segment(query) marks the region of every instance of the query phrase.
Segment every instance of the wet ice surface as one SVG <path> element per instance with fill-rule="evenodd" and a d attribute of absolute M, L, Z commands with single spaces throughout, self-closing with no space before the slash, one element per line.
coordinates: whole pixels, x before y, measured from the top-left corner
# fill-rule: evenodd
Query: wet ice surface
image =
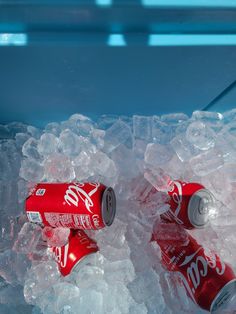
<path fill-rule="evenodd" d="M 49 123 L 43 130 L 20 123 L 12 123 L 0 126 L 0 193 L 1 197 L 0 228 L 0 313 L 44 313 L 48 314 L 61 313 L 111 313 L 115 314 L 124 313 L 140 314 L 151 313 L 205 313 L 189 299 L 182 284 L 178 280 L 176 273 L 167 272 L 161 265 L 159 246 L 154 242 L 150 242 L 154 222 L 158 219 L 160 214 L 168 210 L 168 197 L 166 193 L 172 179 L 199 182 L 206 186 L 218 199 L 216 207 L 210 209 L 210 224 L 203 230 L 190 231 L 198 242 L 218 252 L 235 269 L 236 249 L 235 245 L 236 211 L 235 205 L 236 177 L 236 118 L 235 109 L 224 114 L 198 111 L 193 113 L 191 117 L 179 113 L 153 117 L 139 116 L 130 117 L 105 115 L 94 121 L 80 114 L 75 114 L 66 121 Z M 69 230 L 45 228 L 42 233 L 40 227 L 29 223 L 24 215 L 24 200 L 28 191 L 35 182 L 67 182 L 73 180 L 88 181 L 99 181 L 114 188 L 117 196 L 117 214 L 112 226 L 98 231 L 87 231 L 88 235 L 96 240 L 100 249 L 99 253 L 91 255 L 68 276 L 64 278 L 60 276 L 55 262 L 52 258 L 49 247 L 56 244 L 60 246 L 67 243 Z M 167 238 L 171 241 L 186 241 L 177 225 L 173 225 Z M 156 239 L 167 239 L 166 231 L 160 225 L 155 232 Z M 230 314 L 235 305 L 231 305 L 225 312 Z M 154 188 L 159 189 L 163 193 L 156 193 Z"/>

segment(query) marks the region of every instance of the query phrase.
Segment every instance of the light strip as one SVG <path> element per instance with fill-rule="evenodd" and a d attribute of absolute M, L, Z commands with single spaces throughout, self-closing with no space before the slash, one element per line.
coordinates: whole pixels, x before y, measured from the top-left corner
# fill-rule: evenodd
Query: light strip
<path fill-rule="evenodd" d="M 95 4 L 98 6 L 106 7 L 107 6 L 111 6 L 112 4 L 112 0 L 95 0 Z"/>
<path fill-rule="evenodd" d="M 126 46 L 126 42 L 123 34 L 110 34 L 108 37 L 107 44 L 110 46 Z"/>
<path fill-rule="evenodd" d="M 17 46 L 23 46 L 27 44 L 28 40 L 27 35 L 24 33 L 0 33 L 0 46 L 12 46 L 10 45 Z"/>
<path fill-rule="evenodd" d="M 181 7 L 179 6 L 190 7 L 224 7 L 235 8 L 236 6 L 236 0 L 141 0 L 143 6 L 176 6 Z"/>
<path fill-rule="evenodd" d="M 222 45 L 236 45 L 236 35 L 231 35 L 227 34 L 223 35 L 206 35 L 202 34 L 180 35 L 179 34 L 175 35 L 152 34 L 151 34 L 150 34 L 148 38 L 148 45 L 151 46 L 198 46 L 205 45 L 203 46 Z"/>

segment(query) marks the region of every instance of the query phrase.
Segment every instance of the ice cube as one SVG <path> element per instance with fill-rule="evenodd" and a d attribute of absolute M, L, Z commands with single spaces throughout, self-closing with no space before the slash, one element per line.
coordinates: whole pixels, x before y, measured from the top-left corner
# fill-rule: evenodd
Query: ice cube
<path fill-rule="evenodd" d="M 115 284 L 118 282 L 120 282 L 126 285 L 133 280 L 134 280 L 135 274 L 134 268 L 132 262 L 128 259 L 125 260 L 115 261 L 106 264 L 105 269 L 105 278 L 109 285 L 110 284 Z"/>
<path fill-rule="evenodd" d="M 120 247 L 121 249 L 124 244 L 125 240 L 125 233 L 127 228 L 127 224 L 123 223 L 122 221 L 117 218 L 116 218 L 113 223 L 109 228 L 102 230 L 101 230 L 96 233 L 96 239 L 100 247 L 108 244 L 113 246 L 114 247 L 119 249 Z"/>
<path fill-rule="evenodd" d="M 170 140 L 173 136 L 174 132 L 173 128 L 168 124 L 163 121 L 162 122 L 158 116 L 153 116 L 152 119 L 152 137 L 154 142 L 157 143 L 165 144 L 170 141 Z"/>
<path fill-rule="evenodd" d="M 168 191 L 172 182 L 172 180 L 170 177 L 163 169 L 159 168 L 150 167 L 145 170 L 144 175 L 145 179 L 159 191 L 163 191 L 164 192 Z"/>
<path fill-rule="evenodd" d="M 119 174 L 123 176 L 124 177 L 132 177 L 136 176 L 138 171 L 137 164 L 135 163 L 135 159 L 134 152 L 126 147 L 125 145 L 121 144 L 117 149 L 113 151 L 111 157 L 113 161 L 114 161 Z"/>
<path fill-rule="evenodd" d="M 76 129 L 77 134 L 78 134 L 82 136 L 87 137 L 92 133 L 94 126 L 94 125 L 91 119 L 83 115 L 79 114 L 75 114 L 70 117 L 70 120 L 74 120 L 75 121 Z"/>
<path fill-rule="evenodd" d="M 163 272 L 160 276 L 160 281 L 162 288 L 166 293 L 164 295 L 165 301 L 168 306 L 172 309 L 174 313 L 179 312 L 177 313 L 187 312 L 191 306 L 191 301 L 189 297 L 187 296 L 186 291 L 178 276 L 178 274 L 169 272 Z"/>
<path fill-rule="evenodd" d="M 134 303 L 136 304 L 132 304 L 130 307 L 129 312 L 131 314 L 145 314 L 149 313 L 147 311 L 147 309 L 144 303 L 138 304 L 139 303 Z"/>
<path fill-rule="evenodd" d="M 79 154 L 80 150 L 81 152 L 81 147 L 80 138 L 74 133 L 69 129 L 65 129 L 65 130 L 61 132 L 59 139 L 59 149 L 65 154 L 69 156 L 73 156 Z"/>
<path fill-rule="evenodd" d="M 22 160 L 20 171 L 20 176 L 27 181 L 32 182 L 39 182 L 43 179 L 44 175 L 44 169 L 42 165 L 35 160 L 33 159 L 27 158 Z"/>
<path fill-rule="evenodd" d="M 194 111 L 192 114 L 192 119 L 196 120 L 200 120 L 205 123 L 213 127 L 214 126 L 218 126 L 222 124 L 224 118 L 222 114 L 217 112 L 199 111 Z"/>
<path fill-rule="evenodd" d="M 110 114 L 104 114 L 106 115 L 102 115 L 98 118 L 98 122 L 97 123 L 99 128 L 103 130 L 105 130 L 111 127 L 113 123 L 114 124 L 119 118 L 119 116 Z"/>
<path fill-rule="evenodd" d="M 27 125 L 23 124 L 25 123 L 14 121 L 16 122 L 10 122 L 7 126 L 13 136 L 15 136 L 15 134 L 20 132 L 25 133 L 27 129 Z"/>
<path fill-rule="evenodd" d="M 172 155 L 173 155 L 170 147 L 155 143 L 149 143 L 146 148 L 145 157 L 144 155 L 145 161 L 145 162 L 151 165 L 151 166 L 158 167 L 166 163 L 171 159 Z"/>
<path fill-rule="evenodd" d="M 91 163 L 92 167 L 94 170 L 94 172 L 104 177 L 108 177 L 109 178 L 114 177 L 117 173 L 116 167 L 114 161 L 111 159 L 104 153 L 100 151 L 95 152 L 97 153 L 91 155 Z"/>
<path fill-rule="evenodd" d="M 49 123 L 48 123 L 45 128 L 45 130 L 46 132 L 54 134 L 55 136 L 59 136 L 60 135 L 61 129 L 59 123 L 53 122 Z"/>
<path fill-rule="evenodd" d="M 22 179 L 21 179 L 17 181 L 18 189 L 18 200 L 21 204 L 25 200 L 28 194 L 28 188 L 27 181 L 26 181 Z"/>
<path fill-rule="evenodd" d="M 80 307 L 80 289 L 76 286 L 72 284 L 63 282 L 59 282 L 61 283 L 58 283 L 53 286 L 54 294 L 55 294 L 54 307 L 55 313 L 75 313 L 77 312 L 79 307 Z"/>
<path fill-rule="evenodd" d="M 66 245 L 68 242 L 69 235 L 70 233 L 70 229 L 68 228 L 59 227 L 55 228 L 52 228 L 48 226 L 47 226 L 42 229 L 42 239 L 45 241 L 47 241 L 48 246 L 55 247 L 60 247 Z"/>
<path fill-rule="evenodd" d="M 44 133 L 40 138 L 38 144 L 38 152 L 42 155 L 46 156 L 57 152 L 57 146 L 59 141 L 57 137 L 54 135 L 50 133 Z"/>
<path fill-rule="evenodd" d="M 151 129 L 151 124 L 152 122 L 151 117 L 146 116 L 142 116 L 134 115 L 133 118 L 133 123 L 134 137 L 148 141 L 151 139 L 152 132 Z"/>
<path fill-rule="evenodd" d="M 75 174 L 76 179 L 80 181 L 80 180 L 84 180 L 94 175 L 94 170 L 91 163 L 92 162 L 91 157 L 92 154 L 88 152 L 84 151 L 82 151 L 77 157 L 73 159 L 73 163 Z"/>
<path fill-rule="evenodd" d="M 229 110 L 223 113 L 224 121 L 226 123 L 231 123 L 231 122 L 236 120 L 236 108 Z"/>
<path fill-rule="evenodd" d="M 103 307 L 103 294 L 94 290 L 87 289 L 83 289 L 81 292 L 80 303 L 80 308 L 84 310 L 82 311 L 85 313 L 93 313 L 95 308 L 96 310 L 96 314 L 104 314 Z"/>
<path fill-rule="evenodd" d="M 133 221 L 131 226 L 127 230 L 126 237 L 129 242 L 134 243 L 137 245 L 144 245 L 150 241 L 151 237 L 151 228 L 149 228 L 144 224 L 143 224 L 139 221 Z"/>
<path fill-rule="evenodd" d="M 188 118 L 188 116 L 186 114 L 182 113 L 170 113 L 168 114 L 164 114 L 161 116 L 161 120 L 166 122 L 170 124 L 178 124 L 183 122 L 187 120 Z"/>
<path fill-rule="evenodd" d="M 128 257 L 130 252 L 129 249 L 129 248 L 126 242 L 125 242 L 122 248 L 116 248 L 108 244 L 108 245 L 102 247 L 101 245 L 100 250 L 104 257 L 110 261 L 113 261 L 122 260 Z"/>
<path fill-rule="evenodd" d="M 29 125 L 28 127 L 27 125 L 27 131 L 33 138 L 38 139 L 40 138 L 42 131 L 39 129 L 33 126 Z"/>
<path fill-rule="evenodd" d="M 189 142 L 187 140 L 185 136 L 185 134 L 180 134 L 173 138 L 170 143 L 171 146 L 176 153 L 180 160 L 183 162 L 189 161 L 189 160 L 192 156 L 196 155 L 197 152 L 193 145 Z"/>
<path fill-rule="evenodd" d="M 26 133 L 17 133 L 15 137 L 16 143 L 16 144 L 20 149 L 23 145 L 30 137 L 27 133 Z"/>
<path fill-rule="evenodd" d="M 18 277 L 19 279 L 22 275 L 24 277 L 26 270 L 29 265 L 27 264 L 27 260 L 24 256 L 23 260 L 20 254 L 16 254 L 14 251 L 10 250 L 4 250 L 6 251 L 0 253 L 0 271 L 1 277 L 3 277 L 7 283 L 9 283 L 13 285 L 18 284 L 19 284 L 19 282 Z"/>
<path fill-rule="evenodd" d="M 14 251 L 26 254 L 30 252 L 34 251 L 35 248 L 41 236 L 41 227 L 35 224 L 30 223 L 26 222 L 22 227 L 14 244 L 13 249 Z"/>
<path fill-rule="evenodd" d="M 55 181 L 68 182 L 72 181 L 75 177 L 75 173 L 73 168 L 72 163 L 69 157 L 62 154 L 57 153 L 47 157 L 44 162 L 44 164 L 45 178 L 49 181 Z"/>
<path fill-rule="evenodd" d="M 119 146 L 120 145 L 124 143 L 128 140 L 128 138 L 132 137 L 131 129 L 130 128 L 127 124 L 120 120 L 118 120 L 108 129 L 107 129 L 104 137 L 105 147 L 104 145 L 105 150 L 109 153 Z"/>
<path fill-rule="evenodd" d="M 143 272 L 138 276 L 130 283 L 128 285 L 128 289 L 129 289 L 132 296 L 136 302 L 140 304 L 145 303 L 151 298 L 154 296 L 158 299 L 158 304 L 163 302 L 162 299 L 161 288 L 159 282 L 159 277 L 155 271 L 151 269 L 147 269 L 147 270 Z"/>
<path fill-rule="evenodd" d="M 22 151 L 23 155 L 31 159 L 40 160 L 40 156 L 38 150 L 38 142 L 35 138 L 31 137 L 25 142 L 22 148 Z"/>
<path fill-rule="evenodd" d="M 97 282 L 98 284 L 100 280 L 103 280 L 104 272 L 104 270 L 100 267 L 93 265 L 78 265 L 78 271 L 76 268 L 77 274 L 73 276 L 76 277 L 76 284 L 77 284 L 79 288 L 85 289 L 89 288 L 90 290 L 95 289 Z"/>
<path fill-rule="evenodd" d="M 215 134 L 211 128 L 202 122 L 200 121 L 195 121 L 197 122 L 192 122 L 188 127 L 186 131 L 186 139 L 196 147 L 202 150 L 207 150 L 215 145 Z"/>
<path fill-rule="evenodd" d="M 97 129 L 93 129 L 91 133 L 91 141 L 98 149 L 102 149 L 104 146 L 104 141 L 105 131 L 103 130 Z"/>
<path fill-rule="evenodd" d="M 52 261 L 47 261 L 49 262 L 43 262 L 35 265 L 30 268 L 27 274 L 27 277 L 24 286 L 24 296 L 27 302 L 31 304 L 35 304 L 36 299 L 43 295 L 45 291 L 58 281 L 60 276 L 57 266 L 56 262 Z"/>
<path fill-rule="evenodd" d="M 209 174 L 222 167 L 224 163 L 224 158 L 223 160 L 222 152 L 217 149 L 213 148 L 209 150 L 194 157 L 190 159 L 190 164 L 192 169 L 196 175 L 200 176 L 204 176 Z"/>

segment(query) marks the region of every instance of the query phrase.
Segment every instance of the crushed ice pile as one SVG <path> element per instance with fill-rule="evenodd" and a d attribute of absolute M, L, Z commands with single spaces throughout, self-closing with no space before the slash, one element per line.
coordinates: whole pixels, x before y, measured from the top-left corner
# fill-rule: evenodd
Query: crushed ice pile
<path fill-rule="evenodd" d="M 183 286 L 176 278 L 176 274 L 167 272 L 160 264 L 160 251 L 158 245 L 150 242 L 153 224 L 160 214 L 168 209 L 166 202 L 168 198 L 165 193 L 152 193 L 153 187 L 165 192 L 170 178 L 202 183 L 217 197 L 219 206 L 210 213 L 210 223 L 203 231 L 195 230 L 191 232 L 200 243 L 215 250 L 236 269 L 236 202 L 236 109 L 223 114 L 211 112 L 195 111 L 191 117 L 181 113 L 149 117 L 136 115 L 132 117 L 105 115 L 94 121 L 80 114 L 74 114 L 67 121 L 48 123 L 44 130 L 16 122 L 0 126 L 0 193 L 1 197 L 0 226 L 0 313 L 68 313 L 125 314 L 166 313 L 208 313 L 202 310 L 189 299 Z M 114 188 L 117 196 L 117 214 L 112 226 L 98 231 L 87 231 L 88 235 L 97 240 L 101 252 L 89 256 L 84 263 L 68 276 L 64 278 L 60 276 L 56 263 L 50 255 L 48 246 L 57 244 L 62 246 L 67 240 L 69 230 L 54 229 L 48 228 L 41 232 L 41 227 L 28 223 L 24 213 L 24 200 L 30 187 L 37 182 L 68 182 L 73 180 L 84 181 L 99 181 Z"/>

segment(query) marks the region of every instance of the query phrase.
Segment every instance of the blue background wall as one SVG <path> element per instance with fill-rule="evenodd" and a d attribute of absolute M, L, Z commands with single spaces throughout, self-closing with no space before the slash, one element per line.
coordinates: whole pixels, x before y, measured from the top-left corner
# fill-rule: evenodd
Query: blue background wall
<path fill-rule="evenodd" d="M 94 116 L 106 113 L 123 114 L 159 114 L 178 111 L 189 113 L 196 109 L 203 109 L 219 94 L 236 79 L 236 2 L 218 1 L 218 7 L 203 6 L 202 0 L 200 6 L 162 6 L 163 1 L 156 2 L 144 1 L 115 1 L 101 1 L 94 2 L 86 2 L 75 5 L 75 1 L 62 2 L 58 5 L 49 5 L 44 1 L 36 1 L 33 6 L 31 1 L 19 1 L 17 5 L 1 4 L 0 17 L 0 122 L 5 123 L 15 120 L 41 125 L 49 121 L 65 119 L 75 111 Z M 215 110 L 224 110 L 236 106 L 236 92 L 233 88 L 211 108 Z"/>

